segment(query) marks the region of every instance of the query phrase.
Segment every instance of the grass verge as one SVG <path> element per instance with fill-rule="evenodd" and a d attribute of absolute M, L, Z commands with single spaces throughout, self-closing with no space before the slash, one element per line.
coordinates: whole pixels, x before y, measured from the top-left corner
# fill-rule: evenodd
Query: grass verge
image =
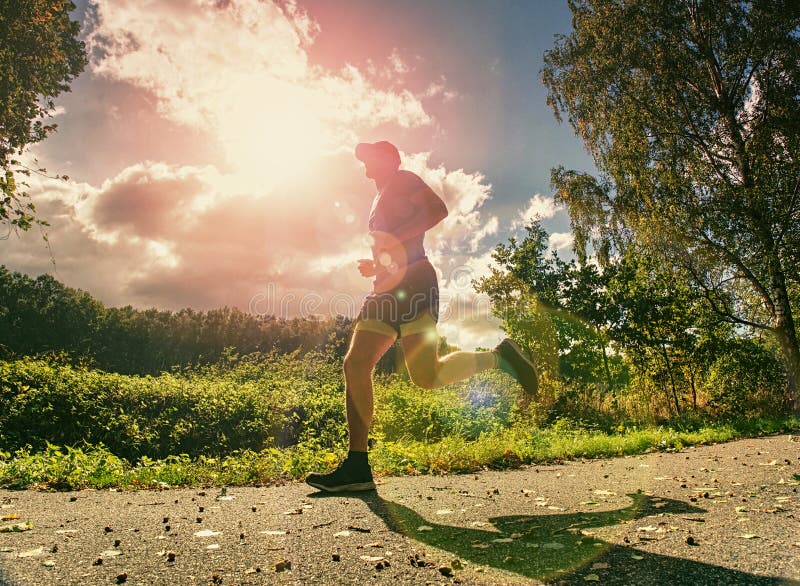
<path fill-rule="evenodd" d="M 723 442 L 741 438 L 796 430 L 800 425 L 800 418 L 762 419 L 701 427 L 693 430 L 679 430 L 661 427 L 648 429 L 622 428 L 612 434 L 584 429 L 561 420 L 548 429 L 532 429 L 519 426 L 481 434 L 477 439 L 468 440 L 460 436 L 445 436 L 437 441 L 425 442 L 408 439 L 376 442 L 370 456 L 374 471 L 380 475 L 467 473 L 489 468 L 497 469 L 514 468 L 525 464 L 584 458 L 598 458 L 638 454 L 656 450 L 675 451 L 687 446 Z M 335 466 L 343 454 L 323 449 L 312 442 L 285 449 L 271 448 L 257 452 L 245 449 L 220 458 L 201 456 L 192 458 L 185 454 L 154 460 L 145 457 L 133 464 L 115 455 L 104 446 L 65 447 L 48 444 L 44 450 L 36 452 L 24 447 L 12 453 L 0 453 L 0 487 L 19 489 L 32 488 L 56 490 L 69 490 L 85 488 L 153 489 L 184 486 L 221 485 L 265 485 L 299 479 L 312 470 L 324 470 Z"/>

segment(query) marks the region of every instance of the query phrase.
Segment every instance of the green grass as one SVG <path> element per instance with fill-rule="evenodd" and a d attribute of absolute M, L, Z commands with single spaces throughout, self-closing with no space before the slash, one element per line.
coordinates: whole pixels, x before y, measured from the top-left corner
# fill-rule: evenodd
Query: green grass
<path fill-rule="evenodd" d="M 723 442 L 750 436 L 755 428 L 762 434 L 797 429 L 800 419 L 790 419 L 749 421 L 742 426 L 726 425 L 704 427 L 695 431 L 679 431 L 661 428 L 625 431 L 617 434 L 580 430 L 547 429 L 533 430 L 517 427 L 484 434 L 473 440 L 467 440 L 460 436 L 447 436 L 435 442 L 405 440 L 377 442 L 369 455 L 375 472 L 380 475 L 463 473 L 489 468 L 498 469 L 514 468 L 526 464 L 586 458 L 610 457 L 645 453 L 653 450 L 674 451 L 687 446 Z M 333 467 L 342 456 L 341 452 L 318 450 L 305 446 L 284 449 L 270 448 L 258 452 L 247 450 L 219 458 L 203 456 L 192 458 L 185 454 L 158 460 L 143 458 L 134 465 L 116 456 L 103 446 L 67 448 L 49 445 L 43 451 L 33 452 L 23 448 L 12 454 L 5 453 L 0 460 L 0 486 L 11 488 L 41 488 L 63 490 L 86 488 L 158 488 L 206 485 L 261 485 L 301 478 L 311 470 L 323 470 Z"/>
<path fill-rule="evenodd" d="M 154 376 L 124 376 L 58 362 L 25 358 L 11 362 L 0 362 L 0 486 L 12 488 L 36 487 L 61 490 L 83 488 L 151 488 L 198 485 L 260 485 L 301 478 L 310 471 L 332 469 L 344 455 L 346 436 L 341 365 L 335 358 L 321 354 L 304 355 L 252 355 L 229 363 Z M 370 459 L 376 474 L 463 473 L 489 468 L 512 468 L 528 463 L 635 454 L 778 432 L 799 427 L 798 418 L 744 418 L 734 423 L 715 423 L 706 416 L 686 417 L 664 426 L 620 420 L 615 427 L 546 416 L 542 405 L 519 408 L 517 387 L 507 376 L 496 371 L 481 374 L 464 383 L 435 391 L 424 391 L 398 376 L 378 377 Z"/>

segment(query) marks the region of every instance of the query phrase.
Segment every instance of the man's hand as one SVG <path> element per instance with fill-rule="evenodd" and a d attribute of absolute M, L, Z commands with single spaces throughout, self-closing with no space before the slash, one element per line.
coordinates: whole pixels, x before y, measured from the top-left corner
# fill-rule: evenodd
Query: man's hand
<path fill-rule="evenodd" d="M 377 272 L 374 261 L 371 259 L 359 259 L 358 264 L 358 268 L 361 275 L 365 277 L 371 277 L 376 276 Z"/>

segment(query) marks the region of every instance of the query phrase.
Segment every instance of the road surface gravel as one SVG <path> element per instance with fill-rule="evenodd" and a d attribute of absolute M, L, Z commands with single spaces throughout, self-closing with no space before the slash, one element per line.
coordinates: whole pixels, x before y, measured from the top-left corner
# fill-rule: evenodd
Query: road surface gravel
<path fill-rule="evenodd" d="M 781 435 L 630 457 L 531 466 L 511 471 L 489 471 L 467 475 L 380 478 L 377 492 L 327 497 L 300 483 L 261 488 L 221 487 L 143 491 L 87 490 L 72 492 L 0 491 L 2 525 L 20 525 L 28 530 L 0 533 L 0 585 L 189 584 L 477 584 L 684 584 L 737 585 L 800 584 L 800 435 Z"/>

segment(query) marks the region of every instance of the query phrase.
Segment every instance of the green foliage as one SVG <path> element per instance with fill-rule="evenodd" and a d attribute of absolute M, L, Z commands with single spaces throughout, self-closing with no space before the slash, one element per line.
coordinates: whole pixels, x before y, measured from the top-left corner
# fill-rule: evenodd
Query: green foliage
<path fill-rule="evenodd" d="M 262 368 L 262 376 L 243 383 L 225 375 L 209 376 L 163 374 L 158 377 L 131 377 L 92 370 L 86 367 L 56 364 L 28 358 L 0 365 L 0 445 L 5 449 L 15 450 L 28 444 L 36 450 L 43 449 L 47 442 L 70 445 L 86 441 L 92 444 L 104 444 L 116 454 L 127 459 L 137 459 L 143 456 L 159 458 L 178 453 L 218 455 L 241 449 L 261 449 L 281 441 L 289 419 L 288 412 L 295 389 L 316 387 L 313 373 L 299 375 L 286 365 L 286 356 L 266 359 L 273 369 Z"/>
<path fill-rule="evenodd" d="M 709 405 L 722 417 L 739 419 L 749 417 L 757 417 L 761 414 L 787 412 L 790 405 L 789 397 L 775 391 L 785 386 L 779 362 L 774 353 L 750 340 L 741 340 L 731 346 L 728 352 L 722 352 L 716 357 L 707 374 L 703 383 L 709 395 Z"/>
<path fill-rule="evenodd" d="M 64 489 L 114 486 L 136 488 L 206 484 L 258 485 L 304 476 L 310 471 L 334 467 L 345 454 L 344 398 L 340 375 L 341 361 L 333 355 L 314 354 L 229 356 L 219 363 L 154 377 L 111 374 L 54 360 L 25 359 L 0 363 L 0 486 L 19 488 L 37 486 Z M 711 427 L 703 417 L 683 418 L 662 429 L 626 420 L 620 412 L 613 421 L 589 395 L 578 396 L 570 386 L 544 378 L 543 394 L 571 398 L 572 406 L 559 413 L 545 406 L 546 401 L 529 405 L 519 404 L 516 384 L 504 374 L 488 371 L 463 383 L 432 392 L 418 389 L 397 375 L 379 377 L 376 386 L 376 411 L 370 456 L 375 469 L 382 474 L 465 472 L 490 467 L 504 468 L 564 458 L 611 456 L 734 438 L 744 434 L 771 433 L 798 424 L 797 420 L 748 419 L 742 424 Z"/>
<path fill-rule="evenodd" d="M 522 241 L 513 238 L 497 247 L 493 256 L 500 267 L 477 283 L 477 289 L 491 297 L 495 314 L 502 319 L 505 331 L 535 354 L 543 377 L 540 422 L 550 422 L 562 416 L 594 422 L 605 430 L 620 418 L 651 421 L 680 416 L 688 409 L 726 416 L 748 412 L 790 412 L 791 406 L 784 398 L 785 379 L 774 357 L 776 351 L 721 318 L 711 307 L 705 294 L 692 285 L 681 268 L 662 262 L 652 251 L 632 244 L 600 266 L 563 261 L 555 253 L 546 255 L 548 235 L 537 222 L 530 224 Z M 760 356 L 769 375 L 740 377 L 736 373 L 752 369 L 752 356 Z M 743 404 L 749 392 L 754 398 L 757 387 L 759 397 L 770 396 L 772 401 L 759 400 L 745 409 Z M 727 389 L 726 377 L 740 384 L 736 392 Z M 713 365 L 723 355 L 717 369 Z"/>
<path fill-rule="evenodd" d="M 21 185 L 15 178 L 15 174 L 29 175 L 31 171 L 12 158 L 23 151 L 26 146 L 43 140 L 57 128 L 55 124 L 46 124 L 46 120 L 54 111 L 54 98 L 64 91 L 69 91 L 69 83 L 82 72 L 87 62 L 84 43 L 78 39 L 81 24 L 70 19 L 69 14 L 76 7 L 70 0 L 0 0 L 0 118 L 0 222 L 21 230 L 27 230 L 35 223 L 46 224 L 35 218 L 35 208 L 27 199 L 27 193 L 20 190 Z"/>
<path fill-rule="evenodd" d="M 491 433 L 510 426 L 515 396 L 505 375 L 494 372 L 488 372 L 474 377 L 467 382 L 434 391 L 424 391 L 396 375 L 381 381 L 376 385 L 376 422 L 373 433 L 378 438 L 395 441 L 399 439 L 415 439 L 427 442 L 436 442 L 447 436 L 457 436 L 471 442 L 483 434 Z"/>
<path fill-rule="evenodd" d="M 88 446 L 86 450 L 68 447 L 63 448 L 47 443 L 43 449 L 32 455 L 28 449 L 17 450 L 13 456 L 5 453 L 6 458 L 0 458 L 0 476 L 4 479 L 3 484 L 9 488 L 24 488 L 41 486 L 62 490 L 86 487 L 104 488 L 118 485 L 128 466 L 125 462 L 110 452 L 102 444 L 96 447 Z"/>
<path fill-rule="evenodd" d="M 552 171 L 557 197 L 568 204 L 579 254 L 582 258 L 591 244 L 602 263 L 633 245 L 642 247 L 664 264 L 681 268 L 680 277 L 704 295 L 714 310 L 731 323 L 772 332 L 779 343 L 796 401 L 800 401 L 800 350 L 795 322 L 798 309 L 794 293 L 800 273 L 800 103 L 800 3 L 788 0 L 770 2 L 729 0 L 641 0 L 633 2 L 606 0 L 570 0 L 574 29 L 546 53 L 542 77 L 557 119 L 564 113 L 592 155 L 599 172 L 598 177 L 559 168 Z"/>

